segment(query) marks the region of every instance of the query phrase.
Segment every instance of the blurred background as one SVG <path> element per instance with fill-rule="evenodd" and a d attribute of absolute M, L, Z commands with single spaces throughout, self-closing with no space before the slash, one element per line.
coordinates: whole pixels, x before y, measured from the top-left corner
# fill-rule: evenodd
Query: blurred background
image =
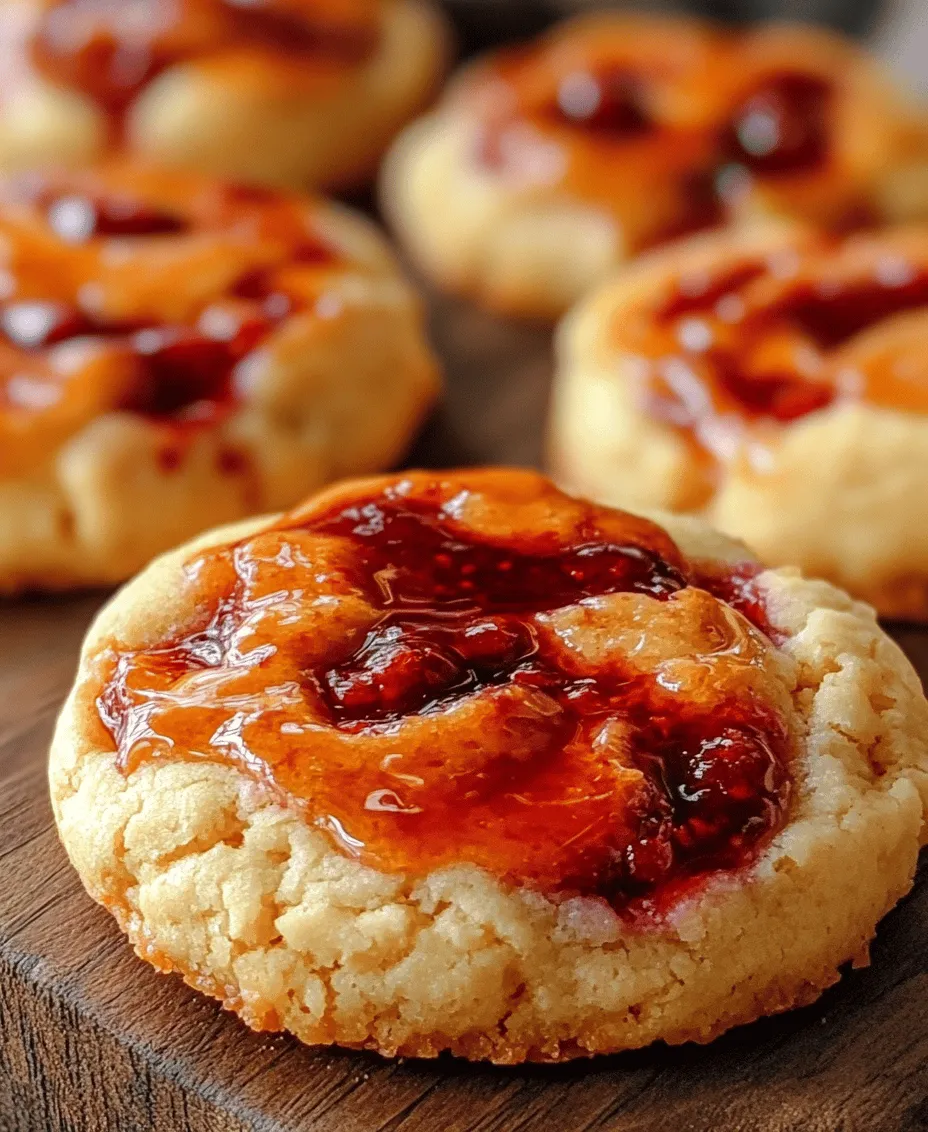
<path fill-rule="evenodd" d="M 803 20 L 827 24 L 868 39 L 907 77 L 911 86 L 928 94 L 928 0 L 688 0 L 642 0 L 633 4 L 588 0 L 447 0 L 458 26 L 464 50 L 470 52 L 502 40 L 522 38 L 561 17 L 598 6 L 626 7 L 656 11 L 686 11 L 729 21 L 772 19 Z"/>

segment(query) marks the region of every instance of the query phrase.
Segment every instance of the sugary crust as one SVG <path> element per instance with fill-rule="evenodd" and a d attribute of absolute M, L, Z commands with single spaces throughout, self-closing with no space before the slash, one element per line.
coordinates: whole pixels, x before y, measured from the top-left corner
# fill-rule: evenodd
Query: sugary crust
<path fill-rule="evenodd" d="M 437 364 L 425 340 L 421 304 L 412 287 L 402 278 L 382 237 L 368 221 L 340 206 L 319 202 L 313 217 L 320 234 L 344 258 L 326 280 L 324 309 L 291 316 L 248 361 L 247 385 L 233 414 L 217 426 L 204 428 L 184 440 L 174 461 L 164 462 L 165 432 L 161 425 L 139 415 L 111 412 L 91 422 L 27 474 L 0 478 L 0 592 L 111 584 L 126 579 L 157 554 L 218 522 L 285 506 L 335 477 L 386 468 L 399 459 L 438 392 Z"/>
<path fill-rule="evenodd" d="M 450 51 L 449 29 L 437 6 L 426 0 L 391 0 L 385 6 L 383 34 L 375 55 L 336 83 L 329 82 L 301 91 L 268 82 L 263 74 L 254 81 L 195 62 L 176 63 L 147 87 L 131 108 L 127 122 L 128 150 L 140 159 L 186 166 L 208 173 L 295 188 L 346 188 L 368 182 L 393 134 L 425 104 L 446 67 Z M 35 0 L 15 0 L 3 6 L 0 39 L 10 77 L 5 96 L 14 110 L 0 122 L 0 168 L 7 170 L 53 162 L 79 165 L 98 160 L 107 149 L 107 117 L 83 94 L 52 85 L 27 65 L 25 43 L 39 7 Z"/>
<path fill-rule="evenodd" d="M 570 193 L 559 182 L 559 157 L 554 145 L 536 147 L 534 172 L 524 176 L 501 176 L 482 167 L 477 157 L 481 125 L 470 89 L 489 85 L 482 60 L 458 73 L 435 110 L 405 129 L 388 153 L 381 175 L 381 203 L 401 241 L 425 273 L 445 288 L 508 314 L 549 319 L 557 317 L 592 286 L 634 255 L 621 220 L 595 202 Z M 852 92 L 835 131 L 844 172 L 821 177 L 794 212 L 762 190 L 749 197 L 737 215 L 738 226 L 775 214 L 827 220 L 836 197 L 835 178 L 871 183 L 875 206 L 885 219 L 904 220 L 925 216 L 928 134 L 879 68 L 853 47 L 823 30 L 771 24 L 753 38 L 752 56 L 811 60 L 848 83 Z M 602 26 L 605 36 L 630 26 L 630 36 L 675 38 L 705 27 L 696 21 L 611 15 L 587 16 L 558 27 L 551 39 L 559 43 Z M 635 213 L 650 208 L 648 199 L 638 199 L 623 220 L 634 231 L 639 218 Z"/>
<path fill-rule="evenodd" d="M 529 890 L 512 889 L 467 864 L 418 879 L 378 873 L 340 854 L 306 822 L 298 808 L 273 801 L 258 784 L 231 768 L 195 761 L 148 762 L 125 778 L 115 767 L 113 752 L 101 750 L 94 706 L 82 684 L 101 640 L 155 641 L 191 614 L 178 607 L 177 576 L 191 546 L 163 557 L 115 597 L 88 634 L 78 682 L 59 719 L 50 760 L 51 793 L 61 837 L 90 894 L 114 914 L 142 957 L 219 999 L 254 1028 L 289 1030 L 306 1042 L 366 1047 L 390 1054 L 432 1056 L 443 1050 L 504 1063 L 568 1058 L 647 1045 L 653 1041 L 707 1041 L 730 1026 L 810 1001 L 837 979 L 841 963 L 866 962 L 867 945 L 881 916 L 910 888 L 928 796 L 928 709 L 915 674 L 897 646 L 878 629 L 871 611 L 830 586 L 783 571 L 762 575 L 773 620 L 788 637 L 778 659 L 802 728 L 790 821 L 746 874 L 719 878 L 675 908 L 661 927 L 632 929 L 597 899 L 552 900 Z M 689 555 L 745 555 L 694 520 L 666 518 L 667 528 Z M 261 527 L 257 520 L 202 537 L 198 547 L 234 541 Z"/>
<path fill-rule="evenodd" d="M 825 577 L 870 603 L 887 616 L 917 619 L 928 618 L 928 509 L 923 490 L 928 477 L 928 417 L 857 402 L 838 404 L 782 427 L 766 450 L 763 470 L 755 468 L 745 453 L 718 466 L 714 486 L 708 486 L 698 451 L 674 428 L 656 419 L 642 407 L 634 378 L 635 361 L 615 344 L 613 331 L 622 310 L 673 276 L 749 252 L 769 253 L 808 238 L 801 229 L 767 224 L 750 233 L 709 235 L 647 257 L 591 294 L 565 319 L 558 334 L 558 363 L 552 404 L 549 457 L 556 478 L 572 489 L 610 505 L 685 511 L 700 515 L 719 530 L 745 541 L 766 564 L 797 564 L 806 574 Z"/>

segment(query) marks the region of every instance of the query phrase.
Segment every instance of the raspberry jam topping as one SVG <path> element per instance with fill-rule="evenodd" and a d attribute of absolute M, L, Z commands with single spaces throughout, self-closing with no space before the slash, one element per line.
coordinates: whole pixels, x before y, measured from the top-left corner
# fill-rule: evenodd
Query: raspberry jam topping
<path fill-rule="evenodd" d="M 819 76 L 787 73 L 768 78 L 744 100 L 734 113 L 725 139 L 730 157 L 755 173 L 765 176 L 808 171 L 824 164 L 827 158 L 830 141 L 831 84 Z"/>
<path fill-rule="evenodd" d="M 782 248 L 768 259 L 759 256 L 732 263 L 730 255 L 696 273 L 685 274 L 616 327 L 618 340 L 638 361 L 644 381 L 644 399 L 652 413 L 684 430 L 719 459 L 737 452 L 736 438 L 745 428 L 789 423 L 839 401 L 860 400 L 891 408 L 928 413 L 928 375 L 918 363 L 928 323 L 928 239 L 900 234 L 881 237 L 856 236 L 837 244 L 820 241 L 813 246 Z"/>
<path fill-rule="evenodd" d="M 347 67 L 364 60 L 375 47 L 379 32 L 376 0 L 312 0 L 101 0 L 54 0 L 46 5 L 31 42 L 32 63 L 50 81 L 83 92 L 109 115 L 116 136 L 122 133 L 126 112 L 151 81 L 175 63 L 198 61 L 213 63 L 250 53 L 252 66 L 263 59 L 268 69 L 291 62 L 294 83 L 310 64 Z"/>
<path fill-rule="evenodd" d="M 518 884 L 601 895 L 618 907 L 674 891 L 713 871 L 744 866 L 782 821 L 789 793 L 789 697 L 775 673 L 763 602 L 750 570 L 692 566 L 661 529 L 644 520 L 569 499 L 533 473 L 487 471 L 444 476 L 416 473 L 348 489 L 231 548 L 214 551 L 187 565 L 190 606 L 214 611 L 173 639 L 137 651 L 115 644 L 101 654 L 102 683 L 94 686 L 100 718 L 127 773 L 146 759 L 190 757 L 229 763 L 296 800 L 339 849 L 383 870 L 421 873 L 452 863 L 474 863 Z"/>
<path fill-rule="evenodd" d="M 228 380 L 235 362 L 244 352 L 238 346 L 236 340 L 217 341 L 179 327 L 142 330 L 130 338 L 133 362 L 136 368 L 136 374 L 129 391 L 120 406 L 136 413 L 157 417 L 172 417 L 199 404 L 209 416 L 214 416 L 232 399 Z"/>
<path fill-rule="evenodd" d="M 761 211 L 770 212 L 772 202 L 842 231 L 872 223 L 875 209 L 860 175 L 840 170 L 832 142 L 845 77 L 800 69 L 794 38 L 778 42 L 778 32 L 729 32 L 685 23 L 618 19 L 557 30 L 537 47 L 502 53 L 462 89 L 481 125 L 476 159 L 496 174 L 516 182 L 557 182 L 568 194 L 594 203 L 621 223 L 623 244 L 633 252 L 743 216 L 748 197 L 762 195 Z M 831 190 L 823 202 L 817 181 L 827 180 Z"/>
<path fill-rule="evenodd" d="M 113 410 L 130 410 L 171 426 L 172 438 L 224 417 L 235 407 L 237 370 L 290 314 L 315 304 L 322 292 L 327 271 L 338 262 L 334 252 L 313 230 L 307 204 L 289 196 L 180 175 L 112 167 L 92 172 L 18 176 L 0 183 L 3 235 L 8 250 L 0 302 L 0 471 L 37 460 L 42 443 L 57 444 L 93 418 Z"/>
<path fill-rule="evenodd" d="M 322 675 L 321 682 L 334 717 L 341 723 L 370 721 L 416 710 L 448 694 L 453 698 L 513 679 L 544 682 L 545 674 L 534 660 L 539 646 L 522 613 L 568 605 L 589 596 L 621 592 L 667 596 L 686 584 L 678 571 L 644 549 L 596 541 L 546 554 L 490 544 L 461 543 L 431 508 L 411 507 L 398 500 L 384 499 L 313 524 L 312 530 L 358 541 L 370 584 L 378 586 L 384 615 L 356 655 Z"/>
<path fill-rule="evenodd" d="M 639 87 L 638 77 L 620 69 L 596 74 L 586 71 L 573 71 L 560 80 L 557 88 L 556 105 L 558 114 L 569 123 L 589 130 L 602 131 L 612 136 L 632 136 L 647 131 L 651 124 Z"/>
<path fill-rule="evenodd" d="M 98 194 L 77 193 L 69 195 L 51 192 L 41 203 L 44 207 L 46 221 L 61 239 L 70 243 L 82 243 L 95 237 L 148 236 L 183 233 L 188 227 L 181 217 L 155 208 L 131 197 L 106 196 Z"/>

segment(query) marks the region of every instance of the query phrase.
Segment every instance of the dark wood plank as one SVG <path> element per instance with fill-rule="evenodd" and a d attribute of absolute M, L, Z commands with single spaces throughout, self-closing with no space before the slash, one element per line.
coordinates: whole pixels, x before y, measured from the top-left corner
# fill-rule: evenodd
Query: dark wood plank
<path fill-rule="evenodd" d="M 0 605 L 0 1131 L 5 1132 L 187 1132 L 430 1132 L 447 1129 L 457 1132 L 707 1132 L 720 1129 L 748 1132 L 915 1132 L 928 1127 L 928 1023 L 923 1006 L 928 988 L 928 883 L 924 879 L 881 927 L 870 969 L 853 972 L 810 1008 L 740 1029 L 707 1047 L 660 1048 L 558 1068 L 501 1069 L 454 1062 L 387 1062 L 373 1055 L 304 1048 L 284 1036 L 255 1035 L 176 979 L 160 977 L 134 957 L 108 916 L 85 897 L 58 844 L 46 796 L 44 760 L 55 711 L 70 681 L 81 636 L 99 597 Z M 549 370 L 547 333 L 536 328 L 508 326 L 457 304 L 443 303 L 436 313 L 436 340 L 451 361 L 447 402 L 412 454 L 415 463 L 535 462 L 539 459 Z M 897 634 L 924 674 L 928 674 L 928 634 L 910 628 Z"/>
<path fill-rule="evenodd" d="M 550 378 L 550 332 L 543 328 L 501 320 L 461 302 L 446 299 L 435 301 L 430 334 L 445 367 L 447 385 L 444 401 L 424 431 L 409 459 L 412 465 L 437 466 L 497 463 L 539 465 L 543 462 L 544 434 Z"/>

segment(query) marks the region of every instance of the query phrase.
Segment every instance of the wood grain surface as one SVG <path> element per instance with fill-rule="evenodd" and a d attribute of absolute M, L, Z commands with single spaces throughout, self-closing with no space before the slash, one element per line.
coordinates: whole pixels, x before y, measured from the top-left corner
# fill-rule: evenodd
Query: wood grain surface
<path fill-rule="evenodd" d="M 0 604 L 0 1132 L 215 1132 L 307 1130 L 323 1132 L 590 1132 L 615 1128 L 643 1132 L 915 1132 L 928 1126 L 928 881 L 922 883 L 881 925 L 870 968 L 847 973 L 841 984 L 809 1008 L 739 1029 L 706 1047 L 662 1048 L 558 1068 L 498 1069 L 450 1060 L 388 1062 L 374 1055 L 304 1048 L 286 1037 L 253 1034 L 211 1002 L 137 960 L 109 917 L 85 896 L 57 841 L 45 792 L 45 754 L 56 710 L 71 680 L 81 636 L 101 597 Z M 445 303 L 435 314 L 435 338 L 449 362 L 450 391 L 444 408 L 422 437 L 413 458 L 419 463 L 534 462 L 539 459 L 549 368 L 547 335 L 538 329 L 503 326 L 469 309 Z M 923 673 L 928 676 L 928 634 L 906 629 L 897 634 Z"/>

